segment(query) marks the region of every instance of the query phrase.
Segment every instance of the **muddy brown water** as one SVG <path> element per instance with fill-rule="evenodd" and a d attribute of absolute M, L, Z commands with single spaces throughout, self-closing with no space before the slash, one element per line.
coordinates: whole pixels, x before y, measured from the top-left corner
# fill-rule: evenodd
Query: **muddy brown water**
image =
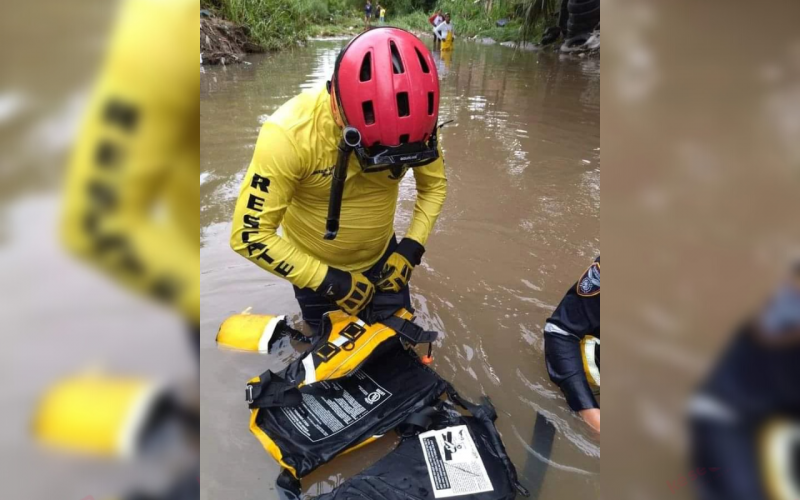
<path fill-rule="evenodd" d="M 412 278 L 412 298 L 419 324 L 443 334 L 435 350 L 434 368 L 473 401 L 488 394 L 499 411 L 497 425 L 523 484 L 533 489 L 534 471 L 548 467 L 538 490 L 540 500 L 600 498 L 600 440 L 568 409 L 562 395 L 546 376 L 542 327 L 561 297 L 600 250 L 600 58 L 516 51 L 505 47 L 461 42 L 446 60 L 436 54 L 442 89 L 440 120 L 455 120 L 443 129 L 442 140 L 449 182 L 448 198 L 422 263 Z M 251 307 L 258 313 L 285 314 L 298 326 L 300 313 L 290 286 L 234 253 L 228 246 L 231 216 L 241 181 L 249 163 L 261 124 L 284 102 L 302 90 L 325 83 L 344 40 L 324 40 L 291 51 L 250 58 L 251 65 L 204 68 L 201 80 L 201 283 L 202 499 L 277 499 L 274 483 L 280 469 L 248 431 L 248 411 L 243 396 L 244 382 L 268 369 L 279 370 L 298 353 L 288 344 L 271 356 L 218 349 L 213 339 L 220 324 L 227 316 Z M 394 443 L 388 438 L 330 463 L 302 481 L 307 495 L 329 491 L 343 480 L 381 457 Z M 549 419 L 557 429 L 549 462 L 531 452 L 530 444 L 537 411 Z M 401 186 L 395 229 L 401 236 L 409 222 L 415 196 L 413 175 L 407 175 Z"/>

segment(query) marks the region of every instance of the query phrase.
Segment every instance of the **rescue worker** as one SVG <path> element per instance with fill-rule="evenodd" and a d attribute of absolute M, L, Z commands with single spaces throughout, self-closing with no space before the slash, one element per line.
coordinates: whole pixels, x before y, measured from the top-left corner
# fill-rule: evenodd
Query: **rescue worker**
<path fill-rule="evenodd" d="M 546 363 L 549 376 L 562 390 L 571 409 L 579 413 L 589 426 L 600 432 L 600 407 L 594 396 L 595 391 L 599 393 L 600 379 L 599 367 L 600 363 L 599 349 L 600 343 L 600 256 L 594 262 L 584 273 L 575 285 L 571 287 L 546 323 L 544 330 Z"/>
<path fill-rule="evenodd" d="M 442 40 L 443 41 L 447 39 L 448 33 L 453 33 L 453 26 L 451 22 L 451 17 L 449 13 L 445 15 L 445 16 L 443 21 L 437 24 L 433 30 L 434 38 L 438 40 L 441 45 Z"/>
<path fill-rule="evenodd" d="M 435 63 L 428 49 L 417 37 L 399 28 L 374 28 L 354 38 L 338 56 L 331 81 L 324 87 L 302 93 L 287 102 L 263 125 L 235 207 L 231 239 L 232 249 L 262 268 L 291 282 L 305 321 L 316 329 L 324 313 L 339 308 L 353 315 L 365 310 L 376 293 L 383 303 L 394 303 L 399 307 L 410 307 L 408 282 L 413 270 L 419 263 L 446 196 L 446 179 L 443 160 L 437 145 L 439 88 Z M 396 242 L 393 225 L 400 181 L 411 167 L 418 191 L 411 224 L 403 240 Z M 346 168 L 339 229 L 333 240 L 323 238 L 338 158 L 345 158 Z M 345 127 L 352 127 L 360 133 L 360 144 L 352 153 L 339 156 Z"/>
<path fill-rule="evenodd" d="M 669 483 L 671 491 L 693 488 L 700 500 L 757 500 L 798 498 L 800 494 L 800 476 L 798 467 L 800 455 L 800 391 L 796 388 L 800 374 L 800 262 L 789 277 L 763 306 L 736 328 L 733 337 L 696 391 L 689 404 L 689 425 L 691 433 L 691 472 Z"/>

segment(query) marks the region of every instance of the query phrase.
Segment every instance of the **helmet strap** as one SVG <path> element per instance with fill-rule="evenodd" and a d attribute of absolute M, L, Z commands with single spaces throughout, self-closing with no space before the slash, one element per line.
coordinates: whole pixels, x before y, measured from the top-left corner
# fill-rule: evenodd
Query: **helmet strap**
<path fill-rule="evenodd" d="M 339 111 L 338 100 L 337 100 L 335 88 L 329 82 L 330 102 L 331 111 L 334 121 L 340 129 L 346 127 Z"/>

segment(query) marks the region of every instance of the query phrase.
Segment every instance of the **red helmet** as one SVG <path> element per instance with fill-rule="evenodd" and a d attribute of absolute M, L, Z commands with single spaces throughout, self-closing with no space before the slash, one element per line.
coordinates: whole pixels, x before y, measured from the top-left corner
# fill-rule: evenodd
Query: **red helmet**
<path fill-rule="evenodd" d="M 356 128 L 361 133 L 361 144 L 369 149 L 375 146 L 395 147 L 404 144 L 427 143 L 434 133 L 437 122 L 440 92 L 436 65 L 426 45 L 414 35 L 402 29 L 387 27 L 371 29 L 354 38 L 338 56 L 333 77 L 333 91 L 341 118 L 345 125 Z"/>

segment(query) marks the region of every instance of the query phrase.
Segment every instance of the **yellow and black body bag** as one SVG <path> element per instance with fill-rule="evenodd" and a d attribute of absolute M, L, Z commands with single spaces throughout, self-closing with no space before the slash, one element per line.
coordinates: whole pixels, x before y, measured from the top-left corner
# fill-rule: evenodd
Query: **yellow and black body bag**
<path fill-rule="evenodd" d="M 422 363 L 417 354 L 407 345 L 436 340 L 436 332 L 427 332 L 410 321 L 412 313 L 402 310 L 380 323 L 369 325 L 356 318 L 337 311 L 328 314 L 324 322 L 323 332 L 306 354 L 278 373 L 268 371 L 247 383 L 247 401 L 251 410 L 250 428 L 271 456 L 296 478 L 301 478 L 336 456 L 373 440 L 405 420 L 409 415 L 434 402 L 444 392 L 446 383 Z"/>
<path fill-rule="evenodd" d="M 465 500 L 513 500 L 519 496 L 528 497 L 529 491 L 519 483 L 515 467 L 508 456 L 500 435 L 494 423 L 498 415 L 487 397 L 478 406 L 463 399 L 447 384 L 448 401 L 439 401 L 411 416 L 396 429 L 402 438 L 397 447 L 376 463 L 345 481 L 331 492 L 313 498 L 317 500 L 357 500 L 370 499 L 391 500 L 428 499 L 454 497 Z M 280 497 L 285 500 L 301 500 L 301 490 L 299 482 L 284 471 L 276 482 Z M 457 405 L 470 413 L 465 416 L 456 410 Z"/>

